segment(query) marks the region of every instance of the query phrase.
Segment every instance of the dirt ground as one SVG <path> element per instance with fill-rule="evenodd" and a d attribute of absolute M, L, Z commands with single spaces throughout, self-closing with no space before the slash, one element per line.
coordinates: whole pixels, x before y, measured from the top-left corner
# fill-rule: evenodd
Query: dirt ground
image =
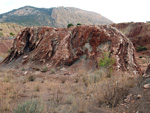
<path fill-rule="evenodd" d="M 46 69 L 45 67 L 42 69 L 37 68 L 29 69 L 23 68 L 17 69 L 10 69 L 6 68 L 6 69 L 1 68 L 0 71 L 0 113 L 11 113 L 20 105 L 21 105 L 27 101 L 35 99 L 39 101 L 44 106 L 42 113 L 138 113 L 149 113 L 150 108 L 149 107 L 150 103 L 149 98 L 150 100 L 150 91 L 145 89 L 140 85 L 142 78 L 131 74 L 115 72 L 112 72 L 111 76 L 107 76 L 107 72 L 104 70 L 99 70 L 92 72 L 88 72 L 84 68 L 76 70 L 76 73 L 73 73 L 65 67 L 58 69 Z M 120 98 L 114 97 L 113 92 Z M 123 95 L 121 96 L 118 95 Z"/>

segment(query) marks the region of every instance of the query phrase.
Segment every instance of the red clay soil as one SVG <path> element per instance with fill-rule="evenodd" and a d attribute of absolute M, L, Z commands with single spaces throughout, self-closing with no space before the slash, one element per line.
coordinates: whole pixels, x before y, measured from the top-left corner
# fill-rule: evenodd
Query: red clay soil
<path fill-rule="evenodd" d="M 36 27 L 26 28 L 21 31 L 17 36 L 14 41 L 13 47 L 11 52 L 9 56 L 3 61 L 3 64 L 7 64 L 16 62 L 19 64 L 24 65 L 29 63 L 32 64 L 45 64 L 50 67 L 63 66 L 61 65 L 70 66 L 76 63 L 82 59 L 84 59 L 84 62 L 88 64 L 89 59 L 90 61 L 95 62 L 95 68 L 99 58 L 102 54 L 102 51 L 110 51 L 110 56 L 113 56 L 116 60 L 116 65 L 115 67 L 117 70 L 130 71 L 134 73 L 141 73 L 141 71 L 135 60 L 134 53 L 134 48 L 132 43 L 129 39 L 116 29 L 110 26 L 82 25 L 83 26 L 79 26 L 67 28 L 63 28 L 41 27 Z"/>

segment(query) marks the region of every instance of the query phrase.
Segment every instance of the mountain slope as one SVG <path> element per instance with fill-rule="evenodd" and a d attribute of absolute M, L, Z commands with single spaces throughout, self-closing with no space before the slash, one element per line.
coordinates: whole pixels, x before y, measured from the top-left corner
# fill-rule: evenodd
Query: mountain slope
<path fill-rule="evenodd" d="M 113 22 L 99 14 L 93 12 L 85 11 L 80 9 L 68 7 L 49 8 L 37 8 L 29 6 L 26 6 L 18 9 L 16 9 L 11 11 L 0 15 L 0 22 L 12 22 L 25 26 L 44 26 L 61 27 L 66 27 L 68 23 L 72 23 L 76 25 L 77 23 L 88 24 L 110 24 Z"/>

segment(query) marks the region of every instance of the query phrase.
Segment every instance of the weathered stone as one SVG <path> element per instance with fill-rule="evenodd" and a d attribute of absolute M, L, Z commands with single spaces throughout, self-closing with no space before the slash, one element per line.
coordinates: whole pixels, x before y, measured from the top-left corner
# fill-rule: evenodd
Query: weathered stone
<path fill-rule="evenodd" d="M 24 59 L 28 58 L 28 55 L 24 55 L 26 56 L 23 56 L 23 60 Z"/>
<path fill-rule="evenodd" d="M 142 95 L 138 94 L 137 96 L 137 100 L 138 99 L 142 98 Z"/>
<path fill-rule="evenodd" d="M 146 89 L 150 89 L 150 84 L 145 84 L 144 87 Z"/>
<path fill-rule="evenodd" d="M 128 71 L 130 71 L 134 73 L 139 73 L 141 72 L 139 67 L 136 63 L 134 55 L 134 48 L 132 43 L 129 39 L 116 29 L 112 27 L 108 26 L 92 25 L 81 25 L 83 26 L 79 26 L 67 28 L 63 28 L 41 27 L 36 27 L 26 28 L 21 31 L 17 36 L 14 41 L 12 50 L 11 52 L 3 62 L 3 64 L 8 64 L 11 62 L 15 62 L 15 60 L 19 58 L 23 55 L 24 55 L 28 54 L 28 58 L 32 60 L 31 61 L 35 64 L 39 63 L 40 64 L 48 64 L 49 62 L 49 65 L 54 67 L 63 65 L 70 66 L 80 61 L 84 60 L 87 64 L 85 65 L 90 65 L 95 62 L 98 63 L 98 60 L 102 53 L 102 51 L 106 51 L 104 50 L 110 51 L 110 55 L 115 57 L 114 58 L 116 59 L 115 68 L 119 70 Z"/>

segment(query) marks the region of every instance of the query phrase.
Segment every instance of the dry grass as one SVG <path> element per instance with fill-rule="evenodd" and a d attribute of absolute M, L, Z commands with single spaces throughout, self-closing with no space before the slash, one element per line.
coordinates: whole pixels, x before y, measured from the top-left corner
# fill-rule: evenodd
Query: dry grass
<path fill-rule="evenodd" d="M 110 107 L 115 107 L 121 102 L 123 102 L 127 95 L 128 95 L 129 91 L 130 88 L 134 87 L 135 83 L 134 85 L 135 82 L 131 76 L 129 75 L 131 74 L 120 73 L 120 75 L 116 75 L 111 77 L 111 78 L 106 79 L 96 84 L 91 88 L 94 93 L 93 99 L 97 101 L 98 105 L 100 106 L 104 104 L 109 106 Z"/>
<path fill-rule="evenodd" d="M 90 109 L 97 109 L 95 110 L 100 111 L 101 107 L 99 106 L 107 105 L 110 107 L 116 107 L 119 103 L 123 102 L 124 99 L 128 93 L 128 90 L 133 87 L 134 87 L 134 81 L 130 74 L 120 73 L 114 74 L 110 76 L 112 77 L 108 77 L 104 70 L 100 70 L 90 73 L 83 69 L 80 69 L 76 76 L 62 76 L 56 77 L 53 73 L 52 75 L 54 76 L 48 75 L 46 74 L 48 73 L 41 73 L 44 75 L 37 75 L 35 80 L 31 81 L 27 79 L 31 75 L 36 76 L 32 74 L 22 75 L 18 77 L 16 76 L 20 75 L 15 73 L 10 74 L 9 75 L 10 71 L 1 71 L 0 74 L 0 86 L 1 84 L 0 91 L 0 112 L 5 113 L 5 112 L 12 113 L 14 108 L 16 109 L 18 105 L 26 100 L 35 99 L 40 99 L 43 103 L 45 107 L 44 108 L 44 112 L 42 113 L 47 113 L 51 111 L 53 113 L 58 113 L 56 112 L 63 113 L 84 113 L 91 112 Z M 41 82 L 37 80 L 42 79 L 38 77 L 43 77 L 44 82 Z M 19 80 L 20 78 L 21 76 L 21 80 Z"/>

